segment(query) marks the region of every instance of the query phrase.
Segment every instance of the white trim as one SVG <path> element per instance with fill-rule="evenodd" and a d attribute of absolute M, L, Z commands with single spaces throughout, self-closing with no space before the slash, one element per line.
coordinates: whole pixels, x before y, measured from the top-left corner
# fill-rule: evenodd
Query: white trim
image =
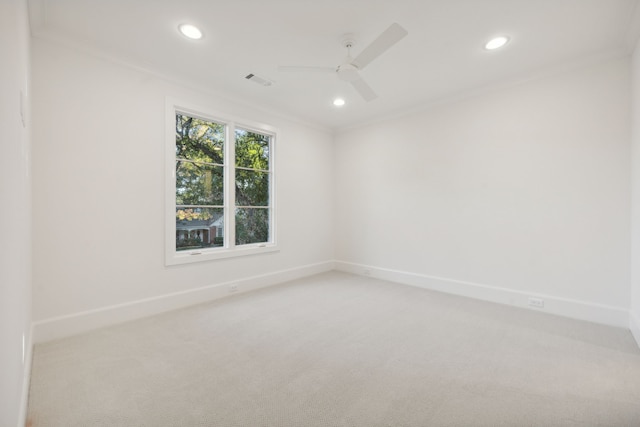
<path fill-rule="evenodd" d="M 193 263 L 198 262 L 216 260 L 237 257 L 263 254 L 275 252 L 279 252 L 279 248 L 274 245 L 265 243 L 237 246 L 232 251 L 223 247 L 210 248 L 199 250 L 188 250 L 177 252 L 173 256 L 173 252 L 171 259 L 167 258 L 166 264 L 167 266 Z"/>
<path fill-rule="evenodd" d="M 26 336 L 25 350 L 26 348 L 24 365 L 23 378 L 22 392 L 19 413 L 19 420 L 18 427 L 25 426 L 27 420 L 28 410 L 28 403 L 32 364 L 34 327 L 33 322 L 30 327 L 29 334 L 27 338 Z"/>
<path fill-rule="evenodd" d="M 629 57 L 630 53 L 628 47 L 624 46 L 617 49 L 598 52 L 594 54 L 574 59 L 533 70 L 530 73 L 495 83 L 491 83 L 471 89 L 463 89 L 458 92 L 449 94 L 442 97 L 425 101 L 412 106 L 408 106 L 397 110 L 370 116 L 368 118 L 345 125 L 338 125 L 333 128 L 333 134 L 338 135 L 386 122 L 400 119 L 437 108 L 462 102 L 528 83 L 602 64 L 606 62 Z"/>
<path fill-rule="evenodd" d="M 535 310 L 566 317 L 612 326 L 625 328 L 629 328 L 629 311 L 625 308 L 594 303 L 531 292 L 517 291 L 505 288 L 470 282 L 370 266 L 355 263 L 336 261 L 336 270 L 361 275 L 369 276 L 398 283 L 481 300 Z M 533 297 L 544 300 L 544 308 L 533 308 L 528 305 L 528 299 Z"/>
<path fill-rule="evenodd" d="M 36 344 L 70 336 L 132 320 L 138 319 L 238 294 L 329 271 L 334 268 L 334 263 L 329 261 L 243 278 L 228 282 L 214 284 L 194 289 L 134 301 L 37 321 L 33 325 L 33 340 Z M 234 286 L 234 293 L 231 293 L 231 286 Z"/>
<path fill-rule="evenodd" d="M 166 96 L 165 101 L 165 265 L 170 266 L 280 251 L 277 242 L 276 151 L 274 147 L 279 132 L 276 127 L 259 122 L 223 114 L 211 108 Z M 175 200 L 176 189 L 175 162 L 175 117 L 177 112 L 220 124 L 225 126 L 224 161 L 224 218 L 225 230 L 223 247 L 176 251 Z M 269 207 L 269 242 L 235 246 L 235 185 L 235 128 L 237 128 L 270 136 L 269 149 Z"/>
<path fill-rule="evenodd" d="M 225 102 L 265 114 L 313 129 L 328 135 L 334 135 L 333 128 L 282 110 L 275 110 L 270 103 L 257 103 L 253 101 L 246 101 L 222 86 L 213 87 L 209 84 L 194 81 L 174 72 L 168 72 L 152 65 L 140 63 L 136 58 L 132 58 L 104 51 L 76 38 L 58 34 L 45 27 L 46 19 L 46 0 L 28 0 L 30 20 L 34 18 L 31 29 L 32 38 L 51 44 L 119 66 L 138 73 L 142 73 L 172 85 L 176 85 Z"/>
<path fill-rule="evenodd" d="M 633 313 L 635 312 L 630 310 L 629 315 L 629 328 L 635 340 L 639 347 L 640 347 L 640 314 Z"/>

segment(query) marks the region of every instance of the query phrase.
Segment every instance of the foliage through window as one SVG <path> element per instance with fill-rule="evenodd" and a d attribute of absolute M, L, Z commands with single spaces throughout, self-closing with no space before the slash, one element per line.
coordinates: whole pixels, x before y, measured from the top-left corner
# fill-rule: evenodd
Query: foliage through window
<path fill-rule="evenodd" d="M 256 246 L 261 247 L 274 243 L 273 232 L 273 166 L 272 155 L 274 138 L 273 133 L 242 126 L 236 127 L 235 123 L 208 119 L 196 115 L 175 110 L 175 144 L 174 148 L 175 206 L 175 240 L 174 253 L 189 253 L 195 255 L 207 252 L 231 250 L 239 247 Z"/>
<path fill-rule="evenodd" d="M 252 243 L 265 242 L 269 240 L 269 155 L 270 137 L 265 135 L 241 129 L 235 129 L 235 162 L 236 166 L 235 175 L 235 190 L 236 208 L 235 212 L 236 226 L 236 244 L 239 245 Z"/>
<path fill-rule="evenodd" d="M 224 213 L 224 155 L 225 129 L 224 125 L 176 113 L 176 171 L 176 250 L 181 250 L 219 246 L 223 246 L 223 237 L 216 237 L 224 234 L 223 221 Z"/>

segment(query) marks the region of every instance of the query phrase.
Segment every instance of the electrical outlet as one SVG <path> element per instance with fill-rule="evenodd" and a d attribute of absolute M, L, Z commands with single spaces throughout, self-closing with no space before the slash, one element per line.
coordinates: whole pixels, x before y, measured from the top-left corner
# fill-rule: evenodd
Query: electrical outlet
<path fill-rule="evenodd" d="M 238 291 L 238 285 L 236 284 L 232 284 L 230 285 L 229 286 L 229 293 L 234 293 Z"/>
<path fill-rule="evenodd" d="M 532 307 L 539 308 L 544 308 L 544 301 L 543 299 L 530 297 L 528 300 L 528 305 Z"/>

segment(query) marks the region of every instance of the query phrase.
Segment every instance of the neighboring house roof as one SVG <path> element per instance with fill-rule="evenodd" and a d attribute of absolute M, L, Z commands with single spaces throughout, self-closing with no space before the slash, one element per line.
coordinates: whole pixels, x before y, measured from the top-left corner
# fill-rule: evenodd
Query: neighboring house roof
<path fill-rule="evenodd" d="M 223 215 L 215 215 L 211 218 L 206 220 L 176 220 L 176 229 L 180 230 L 207 229 L 213 227 L 221 227 L 223 222 Z"/>

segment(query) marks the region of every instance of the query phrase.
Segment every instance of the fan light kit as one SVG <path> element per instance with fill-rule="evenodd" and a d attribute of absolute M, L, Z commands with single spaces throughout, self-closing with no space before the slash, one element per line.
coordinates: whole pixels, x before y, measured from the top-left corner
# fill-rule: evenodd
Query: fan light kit
<path fill-rule="evenodd" d="M 197 40 L 201 39 L 203 36 L 203 34 L 201 30 L 195 26 L 190 24 L 181 24 L 178 28 L 181 33 L 182 34 L 186 37 L 190 39 Z"/>
<path fill-rule="evenodd" d="M 377 98 L 376 94 L 370 86 L 361 77 L 360 73 L 366 66 L 385 52 L 407 35 L 408 31 L 395 22 L 384 31 L 370 44 L 365 48 L 354 58 L 351 57 L 351 48 L 356 44 L 352 34 L 345 34 L 342 44 L 347 50 L 347 55 L 343 62 L 336 67 L 292 66 L 282 66 L 278 67 L 279 71 L 308 72 L 318 72 L 335 73 L 339 79 L 350 83 L 353 87 L 366 102 L 370 102 Z"/>
<path fill-rule="evenodd" d="M 500 36 L 492 39 L 488 41 L 485 45 L 485 49 L 488 50 L 493 50 L 501 48 L 509 42 L 509 37 L 505 36 Z"/>

